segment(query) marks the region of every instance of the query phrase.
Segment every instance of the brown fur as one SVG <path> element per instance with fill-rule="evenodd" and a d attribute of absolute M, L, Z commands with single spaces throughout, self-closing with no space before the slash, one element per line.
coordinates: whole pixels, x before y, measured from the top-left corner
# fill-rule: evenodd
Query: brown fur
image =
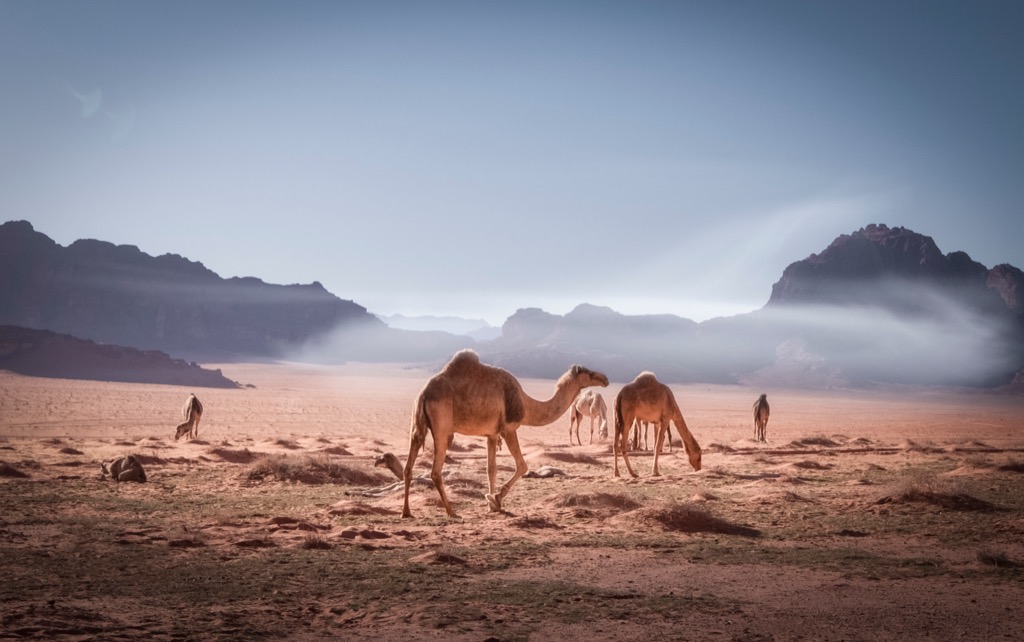
<path fill-rule="evenodd" d="M 625 385 L 617 396 L 615 402 L 615 438 L 613 443 L 614 461 L 614 476 L 619 477 L 618 458 L 620 451 L 630 476 L 638 476 L 631 466 L 628 456 L 628 445 L 629 429 L 635 420 L 651 422 L 657 425 L 653 468 L 652 475 L 660 475 L 658 461 L 664 438 L 670 430 L 670 422 L 674 423 L 684 445 L 692 467 L 696 470 L 701 469 L 701 448 L 690 432 L 670 388 L 658 381 L 654 373 L 644 372 L 637 376 L 633 382 Z"/>
<path fill-rule="evenodd" d="M 753 413 L 755 432 L 755 441 L 766 442 L 766 428 L 770 413 L 770 408 L 766 398 L 766 394 L 762 394 L 755 402 L 753 406 Z"/>
<path fill-rule="evenodd" d="M 456 353 L 440 372 L 429 380 L 415 401 L 410 432 L 410 449 L 404 470 L 405 494 L 403 517 L 411 517 L 409 494 L 414 464 L 429 431 L 434 443 L 434 459 L 431 476 L 447 514 L 456 517 L 443 485 L 442 471 L 446 453 L 455 433 L 487 437 L 489 491 L 485 496 L 492 511 L 500 511 L 502 501 L 513 485 L 529 469 L 519 447 L 517 431 L 520 425 L 542 426 L 556 421 L 566 410 L 581 389 L 593 385 L 608 386 L 607 376 L 577 365 L 573 367 L 558 380 L 554 397 L 544 402 L 535 400 L 526 395 L 517 379 L 506 370 L 481 363 L 477 354 L 469 349 Z M 505 442 L 516 463 L 516 472 L 498 490 L 496 480 L 496 452 L 501 441 Z"/>
<path fill-rule="evenodd" d="M 147 481 L 146 475 L 143 466 L 133 454 L 115 459 L 109 463 L 101 463 L 101 470 L 104 477 L 108 475 L 116 482 L 123 482 L 132 481 L 142 483 Z"/>

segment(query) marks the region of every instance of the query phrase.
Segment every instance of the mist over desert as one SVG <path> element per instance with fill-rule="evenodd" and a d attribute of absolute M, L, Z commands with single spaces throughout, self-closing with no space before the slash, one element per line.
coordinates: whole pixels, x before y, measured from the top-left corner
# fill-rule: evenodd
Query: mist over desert
<path fill-rule="evenodd" d="M 457 435 L 448 456 L 446 484 L 460 519 L 447 519 L 434 490 L 414 483 L 411 493 L 413 519 L 401 519 L 402 491 L 382 492 L 398 480 L 373 461 L 385 451 L 406 459 L 412 402 L 434 370 L 421 364 L 355 364 L 324 366 L 282 363 L 216 365 L 244 388 L 222 389 L 36 378 L 0 372 L 0 562 L 5 570 L 0 633 L 5 639 L 411 639 L 500 640 L 609 639 L 1013 639 L 1022 628 L 1019 603 L 1024 557 L 1024 440 L 1019 429 L 1024 397 L 987 391 L 923 388 L 806 391 L 713 385 L 671 385 L 690 429 L 704 450 L 702 471 L 693 472 L 678 440 L 661 457 L 661 477 L 651 477 L 651 451 L 631 454 L 640 478 L 613 478 L 610 440 L 590 439 L 585 418 L 581 446 L 569 446 L 567 414 L 550 426 L 520 428 L 520 443 L 530 467 L 556 466 L 565 476 L 517 481 L 499 514 L 487 510 L 484 438 Z M 101 480 L 100 463 L 128 453 L 143 462 L 149 480 L 142 485 Z M 182 403 L 194 391 L 205 406 L 197 440 L 173 441 Z M 764 391 L 773 406 L 765 445 L 754 441 L 750 405 Z M 522 379 L 525 391 L 538 400 L 552 396 L 554 380 Z M 500 484 L 515 468 L 506 448 L 498 456 Z M 610 406 L 622 384 L 614 382 L 601 391 Z M 430 454 L 421 452 L 417 471 L 427 474 Z"/>

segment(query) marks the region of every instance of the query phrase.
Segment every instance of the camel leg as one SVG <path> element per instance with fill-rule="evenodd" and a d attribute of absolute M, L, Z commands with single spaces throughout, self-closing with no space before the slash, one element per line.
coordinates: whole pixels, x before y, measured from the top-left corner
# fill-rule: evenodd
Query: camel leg
<path fill-rule="evenodd" d="M 631 477 L 636 478 L 638 475 L 631 466 L 628 456 L 629 447 L 629 429 L 624 428 L 627 426 L 633 427 L 632 417 L 628 423 L 623 420 L 623 429 L 621 433 L 616 435 L 616 443 L 621 451 L 625 466 Z M 617 461 L 617 452 L 615 456 L 614 474 L 615 478 L 619 476 Z"/>
<path fill-rule="evenodd" d="M 193 427 L 191 431 L 193 438 L 198 438 L 198 428 L 202 415 L 197 413 L 194 418 Z"/>
<path fill-rule="evenodd" d="M 528 470 L 528 466 L 522 454 L 517 435 L 516 430 L 510 430 L 504 434 L 505 441 L 516 463 L 516 470 L 512 477 L 505 482 L 496 496 L 489 496 L 488 500 L 491 505 L 491 511 L 500 511 L 502 501 L 509 492 L 518 479 L 524 475 Z"/>
<path fill-rule="evenodd" d="M 420 449 L 424 441 L 424 435 L 418 434 L 413 434 L 410 439 L 410 446 L 408 458 L 403 472 L 404 490 L 404 502 L 402 518 L 411 518 L 412 516 L 409 504 L 409 495 L 414 466 Z"/>
<path fill-rule="evenodd" d="M 459 517 L 453 509 L 446 492 L 443 481 L 443 467 L 446 454 L 450 440 L 439 440 L 435 439 L 434 460 L 431 472 L 431 478 L 440 496 L 441 501 L 447 513 L 450 517 L 457 518 Z"/>
<path fill-rule="evenodd" d="M 665 435 L 667 431 L 667 422 L 662 423 L 656 423 L 655 426 L 656 441 L 654 453 L 654 461 L 653 465 L 652 476 L 660 476 L 659 465 L 659 456 L 662 448 Z"/>
<path fill-rule="evenodd" d="M 591 415 L 590 420 L 590 442 L 588 442 L 592 445 L 593 444 L 594 428 L 594 417 L 595 416 Z"/>
<path fill-rule="evenodd" d="M 496 497 L 497 485 L 497 473 L 496 456 L 497 446 L 500 442 L 501 437 L 496 435 L 487 437 L 487 462 L 488 488 L 488 492 L 485 496 L 492 511 L 496 512 L 501 509 L 492 499 Z"/>

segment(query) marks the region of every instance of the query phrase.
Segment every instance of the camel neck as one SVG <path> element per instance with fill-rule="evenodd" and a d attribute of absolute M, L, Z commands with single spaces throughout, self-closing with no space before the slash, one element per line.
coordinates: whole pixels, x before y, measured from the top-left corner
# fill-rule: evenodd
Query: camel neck
<path fill-rule="evenodd" d="M 545 426 L 557 421 L 567 410 L 580 390 L 575 386 L 569 383 L 557 387 L 553 396 L 545 401 L 535 400 L 524 393 L 524 418 L 520 424 L 531 426 Z"/>

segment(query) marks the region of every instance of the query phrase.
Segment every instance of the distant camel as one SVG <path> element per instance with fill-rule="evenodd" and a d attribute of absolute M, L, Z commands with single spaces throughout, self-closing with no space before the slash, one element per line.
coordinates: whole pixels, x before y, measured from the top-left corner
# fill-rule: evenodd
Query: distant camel
<path fill-rule="evenodd" d="M 500 512 L 502 502 L 515 482 L 527 472 L 528 468 L 519 446 L 517 431 L 520 425 L 539 426 L 551 424 L 564 414 L 581 389 L 594 385 L 607 386 L 609 381 L 605 375 L 578 365 L 573 366 L 557 381 L 555 393 L 549 401 L 537 401 L 526 395 L 517 379 L 508 371 L 481 363 L 477 354 L 471 350 L 464 350 L 455 354 L 446 366 L 429 380 L 415 401 L 410 432 L 410 450 L 404 470 L 405 497 L 402 517 L 410 518 L 409 493 L 416 458 L 429 432 L 434 442 L 434 457 L 431 476 L 447 514 L 451 517 L 458 517 L 450 503 L 443 484 L 442 470 L 446 453 L 455 433 L 486 437 L 489 491 L 485 496 L 492 512 Z M 497 469 L 496 461 L 497 445 L 503 439 L 516 462 L 516 471 L 498 490 L 496 481 Z"/>
<path fill-rule="evenodd" d="M 182 414 L 185 421 L 176 427 L 175 441 L 177 441 L 182 435 L 186 435 L 189 440 L 198 437 L 198 426 L 203 413 L 203 406 L 194 394 L 190 394 L 185 403 Z"/>
<path fill-rule="evenodd" d="M 145 472 L 142 465 L 133 454 L 115 459 L 109 463 L 101 463 L 101 469 L 104 479 L 108 474 L 115 482 L 124 482 L 131 481 L 143 483 L 147 481 Z"/>
<path fill-rule="evenodd" d="M 582 445 L 579 435 L 579 430 L 584 416 L 590 417 L 590 443 L 593 444 L 594 426 L 595 419 L 599 420 L 599 437 L 604 440 L 608 435 L 607 407 L 602 395 L 595 391 L 588 389 L 580 392 L 570 407 L 570 422 L 569 435 L 570 445 L 573 445 L 573 429 L 575 424 L 576 441 Z"/>
<path fill-rule="evenodd" d="M 753 413 L 755 432 L 755 441 L 766 442 L 766 428 L 770 413 L 770 408 L 765 394 L 761 394 L 753 405 Z"/>
<path fill-rule="evenodd" d="M 633 382 L 625 385 L 616 397 L 615 406 L 615 438 L 613 442 L 614 462 L 614 476 L 618 477 L 618 455 L 621 451 L 627 470 L 632 477 L 638 476 L 631 466 L 628 456 L 628 447 L 629 427 L 633 425 L 634 420 L 647 421 L 657 424 L 652 476 L 660 475 L 658 461 L 664 438 L 670 430 L 670 421 L 675 424 L 694 470 L 701 470 L 701 448 L 689 431 L 678 405 L 670 388 L 658 381 L 654 373 L 644 372 L 637 376 Z"/>

